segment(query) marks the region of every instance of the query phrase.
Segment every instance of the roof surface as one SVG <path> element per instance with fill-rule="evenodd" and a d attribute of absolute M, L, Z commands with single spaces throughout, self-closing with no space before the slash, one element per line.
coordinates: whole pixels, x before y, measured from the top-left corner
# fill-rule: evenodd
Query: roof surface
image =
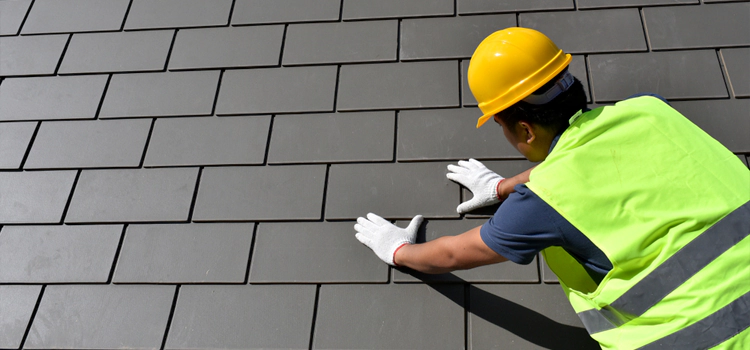
<path fill-rule="evenodd" d="M 595 348 L 547 267 L 539 258 L 529 265 L 502 264 L 444 275 L 428 276 L 388 267 L 354 238 L 353 220 L 372 211 L 403 225 L 417 213 L 427 217 L 420 240 L 457 234 L 482 224 L 491 210 L 459 217 L 454 208 L 471 194 L 445 178 L 446 164 L 473 156 L 508 178 L 532 166 L 505 141 L 498 127 L 474 128 L 479 112 L 465 81 L 472 50 L 488 34 L 511 25 L 541 29 L 573 57 L 571 72 L 583 81 L 593 106 L 607 104 L 640 92 L 657 93 L 745 161 L 750 153 L 750 4 L 746 1 L 672 0 L 408 0 L 159 0 L 1 0 L 0 5 L 0 335 L 0 348 L 153 349 L 261 349 L 388 349 Z"/>

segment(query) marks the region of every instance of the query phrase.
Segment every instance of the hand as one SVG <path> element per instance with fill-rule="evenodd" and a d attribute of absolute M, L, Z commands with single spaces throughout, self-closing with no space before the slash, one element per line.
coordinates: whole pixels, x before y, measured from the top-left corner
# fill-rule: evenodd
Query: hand
<path fill-rule="evenodd" d="M 483 207 L 498 203 L 502 200 L 498 197 L 497 186 L 504 178 L 488 169 L 480 162 L 474 159 L 469 159 L 469 161 L 459 161 L 457 166 L 452 164 L 448 166 L 449 173 L 447 174 L 447 178 L 460 184 L 468 188 L 473 194 L 473 198 L 460 204 L 457 208 L 457 212 L 461 214 Z"/>
<path fill-rule="evenodd" d="M 368 213 L 367 218 L 361 217 L 358 218 L 354 228 L 357 232 L 355 236 L 359 241 L 367 246 L 374 251 L 377 256 L 387 264 L 396 266 L 393 260 L 396 251 L 405 244 L 412 244 L 415 242 L 418 229 L 423 220 L 422 216 L 418 215 L 413 218 L 407 228 L 403 229 L 398 227 L 379 216 L 372 213 Z"/>

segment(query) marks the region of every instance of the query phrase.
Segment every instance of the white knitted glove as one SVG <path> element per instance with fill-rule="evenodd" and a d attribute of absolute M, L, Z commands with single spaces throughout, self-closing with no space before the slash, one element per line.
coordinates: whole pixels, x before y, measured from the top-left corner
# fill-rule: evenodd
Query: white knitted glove
<path fill-rule="evenodd" d="M 403 229 L 398 227 L 381 217 L 372 213 L 368 213 L 367 218 L 361 217 L 358 218 L 354 228 L 357 232 L 355 236 L 360 242 L 372 249 L 379 258 L 389 265 L 396 265 L 393 260 L 396 250 L 406 244 L 413 244 L 416 239 L 418 229 L 423 220 L 422 216 L 418 215 L 413 218 L 407 228 Z"/>
<path fill-rule="evenodd" d="M 465 213 L 475 209 L 495 204 L 500 202 L 497 192 L 497 186 L 504 178 L 485 167 L 482 163 L 474 159 L 470 159 L 467 161 L 459 161 L 457 166 L 452 164 L 448 166 L 449 173 L 447 174 L 447 178 L 460 184 L 468 188 L 473 194 L 473 198 L 460 204 L 457 208 L 458 213 Z"/>

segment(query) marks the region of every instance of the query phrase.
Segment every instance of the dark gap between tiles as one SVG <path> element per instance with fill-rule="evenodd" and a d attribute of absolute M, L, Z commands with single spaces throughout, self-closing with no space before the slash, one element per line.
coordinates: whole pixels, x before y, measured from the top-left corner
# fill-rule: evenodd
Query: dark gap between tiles
<path fill-rule="evenodd" d="M 109 74 L 109 75 L 106 82 L 104 86 L 103 92 L 93 118 L 94 120 L 98 120 L 99 118 L 100 112 L 102 108 L 104 100 L 108 91 L 108 88 L 112 79 L 112 74 Z"/>
<path fill-rule="evenodd" d="M 156 118 L 152 118 L 151 124 L 146 140 L 146 144 L 145 142 L 143 153 L 139 163 L 138 168 L 144 167 L 143 166 L 150 142 L 153 132 L 156 120 Z"/>
<path fill-rule="evenodd" d="M 23 19 L 19 26 L 18 31 L 13 35 L 17 36 L 20 35 L 20 31 L 21 32 L 26 21 L 31 11 L 34 6 L 36 0 L 31 0 L 31 1 L 27 10 L 26 14 L 25 14 Z"/>
<path fill-rule="evenodd" d="M 315 220 L 322 223 L 325 219 L 325 212 L 327 197 L 328 185 L 330 172 L 331 164 L 327 164 L 324 183 L 323 194 L 320 220 Z"/>
<path fill-rule="evenodd" d="M 724 81 L 726 89 L 728 90 L 729 98 L 731 99 L 736 98 L 732 84 L 728 72 L 722 53 L 720 49 L 715 49 Z"/>
<path fill-rule="evenodd" d="M 213 116 L 216 116 L 216 107 L 218 103 L 218 99 L 220 91 L 222 85 L 222 81 L 225 70 L 222 69 L 219 74 L 219 77 L 213 102 L 211 112 L 210 114 Z"/>
<path fill-rule="evenodd" d="M 343 12 L 344 0 L 341 0 L 340 3 L 339 12 L 339 16 L 338 20 L 339 22 L 343 22 Z"/>
<path fill-rule="evenodd" d="M 333 112 L 334 114 L 337 110 L 337 98 L 339 94 L 338 93 L 340 82 L 340 76 L 341 66 L 340 64 L 337 66 L 336 81 L 334 88 Z"/>
<path fill-rule="evenodd" d="M 23 169 L 27 160 L 34 142 L 40 128 L 42 122 L 38 122 L 32 135 L 28 145 L 18 169 L 19 170 Z"/>
<path fill-rule="evenodd" d="M 266 142 L 265 152 L 262 165 L 263 166 L 269 165 L 268 163 L 268 159 L 272 134 L 273 130 L 273 126 L 275 118 L 275 115 L 271 115 L 270 119 L 269 124 L 268 134 Z"/>
<path fill-rule="evenodd" d="M 130 1 L 127 8 L 126 9 L 121 26 L 120 27 L 120 31 L 123 31 L 126 22 L 130 11 L 132 6 L 133 0 L 130 0 Z"/>
<path fill-rule="evenodd" d="M 39 295 L 25 331 L 20 344 L 19 349 L 23 349 L 29 334 L 36 315 L 38 311 L 43 296 L 47 285 L 42 285 Z"/>
<path fill-rule="evenodd" d="M 177 34 L 179 31 L 179 29 L 175 29 L 173 35 L 172 41 L 171 41 L 170 45 L 165 62 L 164 67 L 162 71 L 166 72 L 168 68 L 170 59 L 174 48 L 174 46 L 176 39 Z M 219 79 L 220 80 L 221 79 L 221 75 Z"/>
<path fill-rule="evenodd" d="M 164 335 L 160 349 L 163 350 L 165 349 L 166 342 L 168 337 L 171 325 L 175 311 L 178 298 L 181 285 L 177 284 L 176 287 L 173 301 L 168 318 L 166 328 L 164 334 Z"/>
<path fill-rule="evenodd" d="M 249 276 L 251 264 L 251 262 L 255 253 L 254 250 L 258 232 L 258 227 L 259 227 L 258 223 L 255 223 L 253 229 L 253 230 L 250 247 L 248 254 L 248 259 L 246 267 L 245 276 L 245 277 L 242 284 L 246 284 L 245 285 L 249 283 Z"/>
<path fill-rule="evenodd" d="M 285 43 L 288 30 L 289 24 L 285 24 L 282 36 L 281 48 L 280 49 L 278 64 L 277 66 L 280 67 L 282 66 L 282 63 L 285 46 Z"/>
<path fill-rule="evenodd" d="M 321 284 L 317 284 L 316 287 L 315 301 L 314 302 L 312 319 L 311 326 L 310 336 L 308 349 L 311 350 L 313 349 L 313 344 L 315 332 L 315 327 L 317 319 L 317 316 L 319 301 L 320 294 Z"/>
<path fill-rule="evenodd" d="M 396 110 L 398 111 L 395 111 L 394 122 L 394 130 L 393 151 L 393 158 L 391 162 L 389 163 L 393 163 L 397 162 L 398 158 L 398 153 L 397 155 L 398 149 L 398 124 L 399 115 L 400 111 Z"/>
<path fill-rule="evenodd" d="M 231 21 L 233 14 L 234 9 L 236 2 L 236 0 L 233 0 L 231 5 L 230 6 L 229 16 L 228 17 L 226 26 L 228 27 L 231 26 Z"/>
<path fill-rule="evenodd" d="M 82 170 L 78 170 L 76 176 L 74 180 L 65 206 L 62 214 L 60 220 L 59 224 L 64 224 L 67 213 L 72 202 L 72 198 L 73 198 L 76 188 L 78 182 L 81 174 Z"/>
<path fill-rule="evenodd" d="M 54 75 L 58 74 L 59 69 L 61 65 L 66 53 L 72 39 L 73 34 L 71 32 L 68 37 L 65 45 L 61 53 L 61 55 L 52 75 Z"/>
<path fill-rule="evenodd" d="M 111 267 L 109 275 L 106 283 L 108 284 L 112 283 L 112 281 L 117 263 L 118 262 L 124 240 L 125 234 L 129 225 L 130 224 L 124 224 L 118 244 L 114 257 Z"/>
<path fill-rule="evenodd" d="M 400 56 L 401 42 L 401 33 L 402 19 L 400 18 L 398 19 L 397 32 L 397 39 L 396 56 L 396 60 L 397 62 L 401 62 Z"/>
<path fill-rule="evenodd" d="M 194 210 L 196 203 L 199 187 L 203 170 L 203 167 L 200 167 L 199 170 L 196 181 L 189 211 L 187 222 L 192 222 L 192 218 L 194 213 Z"/>

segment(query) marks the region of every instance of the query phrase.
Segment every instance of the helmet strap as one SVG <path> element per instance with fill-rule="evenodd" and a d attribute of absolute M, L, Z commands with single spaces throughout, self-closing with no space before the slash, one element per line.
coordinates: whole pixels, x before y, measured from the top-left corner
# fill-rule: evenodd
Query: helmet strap
<path fill-rule="evenodd" d="M 540 105 L 545 104 L 551 101 L 555 98 L 562 93 L 566 91 L 575 83 L 575 78 L 567 70 L 560 79 L 549 89 L 545 92 L 541 94 L 537 95 L 530 95 L 523 99 L 522 101 L 535 105 Z"/>

